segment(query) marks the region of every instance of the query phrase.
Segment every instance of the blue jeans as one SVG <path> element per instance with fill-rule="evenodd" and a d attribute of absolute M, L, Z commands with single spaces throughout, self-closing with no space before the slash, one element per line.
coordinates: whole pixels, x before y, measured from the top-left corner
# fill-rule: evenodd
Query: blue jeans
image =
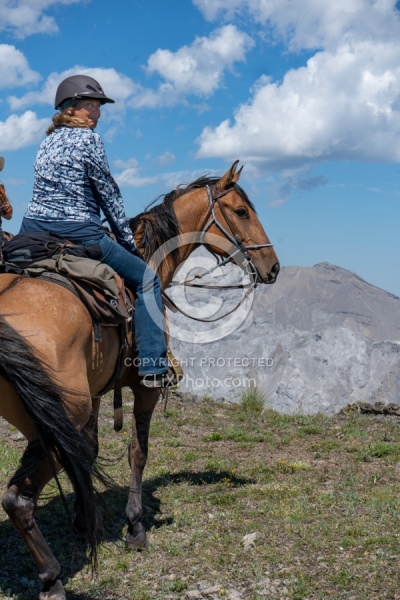
<path fill-rule="evenodd" d="M 114 269 L 124 280 L 126 285 L 135 293 L 134 325 L 136 344 L 138 353 L 139 375 L 157 374 L 166 372 L 168 367 L 166 356 L 167 349 L 163 327 L 164 323 L 160 281 L 158 275 L 138 256 L 126 249 L 107 235 L 105 235 L 97 242 L 100 246 L 103 253 L 100 260 Z M 87 246 L 95 242 L 81 240 L 80 243 Z"/>

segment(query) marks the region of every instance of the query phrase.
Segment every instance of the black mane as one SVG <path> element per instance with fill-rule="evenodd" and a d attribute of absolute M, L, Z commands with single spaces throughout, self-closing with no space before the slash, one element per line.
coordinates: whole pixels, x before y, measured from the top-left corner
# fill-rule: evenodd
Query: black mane
<path fill-rule="evenodd" d="M 170 239 L 178 236 L 180 232 L 173 205 L 174 201 L 192 190 L 202 188 L 208 185 L 214 185 L 219 181 L 219 177 L 203 176 L 186 186 L 181 185 L 172 191 L 163 196 L 161 203 L 154 206 L 151 204 L 141 213 L 128 222 L 134 234 L 140 226 L 141 228 L 141 235 L 138 245 L 146 261 L 150 259 L 157 249 Z M 233 184 L 232 186 L 246 204 L 256 213 L 254 206 L 242 188 L 237 184 Z"/>

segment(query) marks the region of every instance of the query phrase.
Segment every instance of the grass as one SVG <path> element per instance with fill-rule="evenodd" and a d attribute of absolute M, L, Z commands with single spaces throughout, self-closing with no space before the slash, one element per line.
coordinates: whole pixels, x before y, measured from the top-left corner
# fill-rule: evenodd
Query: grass
<path fill-rule="evenodd" d="M 105 507 L 105 539 L 99 550 L 99 569 L 94 579 L 87 566 L 84 547 L 74 542 L 54 483 L 46 487 L 37 514 L 39 525 L 63 566 L 64 580 L 70 600 L 160 600 L 185 598 L 191 592 L 199 592 L 203 598 L 228 599 L 236 591 L 236 597 L 248 600 L 288 598 L 295 600 L 395 600 L 400 598 L 398 568 L 400 533 L 399 424 L 395 417 L 352 414 L 331 417 L 282 415 L 266 408 L 265 403 L 246 400 L 237 405 L 172 396 L 166 416 L 160 404 L 152 422 L 148 465 L 145 473 L 144 490 L 145 522 L 150 543 L 149 550 L 139 553 L 125 551 L 122 539 L 125 531 L 124 512 L 129 487 L 129 470 L 125 451 L 129 438 L 129 406 L 126 410 L 124 430 L 119 434 L 113 433 L 110 401 L 104 400 L 100 418 L 100 449 L 113 464 L 107 468 L 117 483 L 117 489 L 100 491 Z M 31 600 L 38 598 L 37 573 L 29 555 L 4 513 L 0 511 L 0 599 Z M 13 432 L 3 423 L 0 429 L 0 479 L 3 489 L 16 466 L 24 446 L 23 442 L 12 438 Z M 66 477 L 62 474 L 61 481 L 72 511 L 73 497 Z M 253 544 L 247 548 L 243 542 L 249 534 L 256 534 Z"/>
<path fill-rule="evenodd" d="M 265 408 L 268 397 L 268 394 L 260 388 L 256 386 L 253 386 L 249 388 L 244 390 L 241 396 L 239 404 L 239 408 L 246 417 L 259 417 L 263 412 Z"/>

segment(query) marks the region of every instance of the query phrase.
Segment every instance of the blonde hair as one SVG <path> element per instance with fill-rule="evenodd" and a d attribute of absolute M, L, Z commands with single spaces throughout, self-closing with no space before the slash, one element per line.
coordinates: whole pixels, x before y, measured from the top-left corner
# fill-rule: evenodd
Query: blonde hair
<path fill-rule="evenodd" d="M 60 112 L 55 114 L 52 119 L 52 125 L 46 130 L 46 135 L 49 135 L 54 132 L 57 128 L 62 126 L 71 127 L 87 128 L 90 129 L 91 123 L 87 120 L 80 117 L 75 117 L 75 111 L 74 107 L 70 107 Z"/>

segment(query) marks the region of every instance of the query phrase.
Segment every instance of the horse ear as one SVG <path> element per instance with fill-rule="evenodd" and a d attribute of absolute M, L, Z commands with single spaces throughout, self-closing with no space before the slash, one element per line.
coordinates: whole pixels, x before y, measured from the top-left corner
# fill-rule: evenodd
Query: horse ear
<path fill-rule="evenodd" d="M 3 157 L 1 155 L 0 158 L 0 171 L 2 171 L 4 167 L 5 161 Z"/>
<path fill-rule="evenodd" d="M 232 183 L 236 184 L 240 177 L 241 171 L 242 173 L 243 166 L 244 165 L 242 165 L 239 170 L 235 173 L 232 179 Z"/>
<path fill-rule="evenodd" d="M 216 188 L 221 192 L 225 190 L 228 186 L 237 182 L 240 176 L 243 166 L 236 173 L 236 170 L 239 160 L 236 160 L 233 164 L 231 168 L 221 178 L 216 184 Z"/>

